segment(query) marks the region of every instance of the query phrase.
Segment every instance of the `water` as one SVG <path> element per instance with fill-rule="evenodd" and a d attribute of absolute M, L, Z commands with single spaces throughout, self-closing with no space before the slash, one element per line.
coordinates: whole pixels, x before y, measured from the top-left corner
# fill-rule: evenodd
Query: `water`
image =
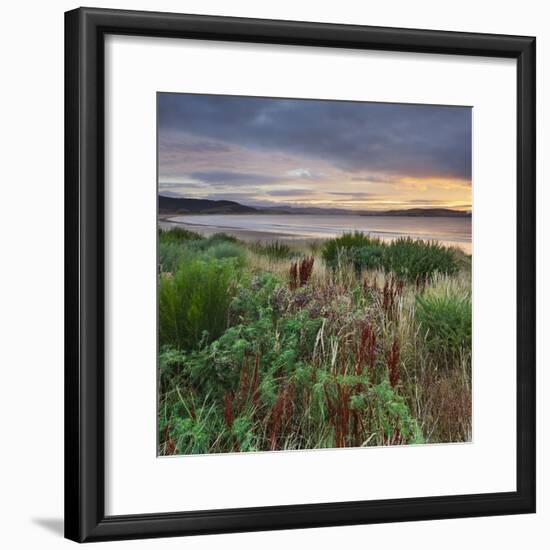
<path fill-rule="evenodd" d="M 169 220 L 196 230 L 211 228 L 243 235 L 249 233 L 270 237 L 271 233 L 274 238 L 329 238 L 338 236 L 344 233 L 357 230 L 386 240 L 409 236 L 418 239 L 439 241 L 447 246 L 456 246 L 471 255 L 471 218 L 451 217 L 406 217 L 384 216 L 335 215 L 238 214 L 215 214 L 211 215 L 187 215 L 174 217 Z"/>

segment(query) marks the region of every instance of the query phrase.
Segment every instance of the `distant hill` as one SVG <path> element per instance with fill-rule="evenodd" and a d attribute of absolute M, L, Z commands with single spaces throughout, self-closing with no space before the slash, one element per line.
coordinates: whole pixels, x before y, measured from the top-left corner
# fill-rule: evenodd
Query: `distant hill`
<path fill-rule="evenodd" d="M 376 215 L 391 216 L 422 217 L 471 217 L 471 212 L 461 211 L 443 208 L 426 209 L 422 208 L 412 208 L 414 209 L 396 210 L 392 210 L 380 212 L 362 212 L 361 215 L 366 216 L 372 216 Z"/>
<path fill-rule="evenodd" d="M 331 208 L 309 207 L 267 207 L 256 210 L 271 213 L 306 214 L 343 215 L 378 216 L 398 216 L 421 217 L 471 217 L 471 213 L 462 211 L 442 208 L 425 209 L 421 208 L 417 208 L 402 210 L 372 211 Z"/>
<path fill-rule="evenodd" d="M 381 216 L 438 217 L 471 217 L 471 213 L 462 211 L 442 208 L 427 209 L 423 208 L 417 208 L 402 210 L 374 211 L 361 211 L 345 209 L 331 208 L 279 206 L 273 207 L 252 207 L 243 205 L 234 201 L 222 200 L 196 199 L 159 195 L 158 200 L 160 214 L 182 214 L 186 213 L 201 214 L 245 214 L 249 213 L 262 214 L 284 214 L 307 215 L 307 214 Z"/>
<path fill-rule="evenodd" d="M 219 201 L 204 199 L 178 198 L 169 196 L 159 195 L 158 198 L 159 213 L 202 213 L 206 214 L 221 213 L 252 213 L 259 211 L 254 208 L 245 206 L 233 201 L 221 200 Z"/>

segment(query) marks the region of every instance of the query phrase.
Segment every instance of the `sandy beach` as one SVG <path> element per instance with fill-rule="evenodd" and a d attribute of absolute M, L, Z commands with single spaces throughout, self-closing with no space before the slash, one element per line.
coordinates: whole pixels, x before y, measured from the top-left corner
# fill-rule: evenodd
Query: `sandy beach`
<path fill-rule="evenodd" d="M 246 242 L 267 241 L 277 240 L 301 243 L 307 243 L 315 241 L 321 241 L 324 239 L 318 238 L 303 237 L 282 232 L 276 233 L 269 231 L 263 231 L 244 229 L 237 229 L 221 225 L 217 226 L 213 225 L 203 225 L 188 223 L 177 221 L 167 218 L 162 220 L 159 219 L 158 226 L 162 229 L 167 230 L 176 227 L 183 228 L 197 233 L 206 237 L 221 232 L 226 233 Z"/>

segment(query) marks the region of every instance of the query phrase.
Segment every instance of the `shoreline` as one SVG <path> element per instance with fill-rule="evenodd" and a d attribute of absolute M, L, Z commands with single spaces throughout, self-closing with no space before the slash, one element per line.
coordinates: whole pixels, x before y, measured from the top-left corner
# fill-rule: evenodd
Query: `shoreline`
<path fill-rule="evenodd" d="M 158 227 L 165 230 L 171 228 L 180 227 L 207 237 L 217 233 L 226 233 L 246 242 L 265 241 L 274 240 L 296 242 L 296 243 L 322 241 L 326 238 L 317 238 L 297 235 L 281 232 L 274 232 L 234 228 L 218 225 L 205 225 L 174 221 L 169 219 L 158 219 Z"/>
<path fill-rule="evenodd" d="M 283 232 L 264 231 L 230 227 L 221 225 L 201 224 L 197 224 L 175 220 L 167 216 L 163 216 L 158 218 L 158 227 L 164 230 L 176 227 L 180 227 L 199 234 L 205 237 L 208 237 L 216 233 L 226 233 L 246 242 L 256 242 L 281 241 L 289 243 L 306 244 L 317 242 L 322 242 L 333 237 L 329 235 L 325 237 L 317 237 L 291 234 Z M 436 239 L 428 239 L 414 235 L 392 233 L 391 237 L 379 232 L 374 231 L 369 233 L 374 237 L 379 238 L 384 241 L 391 241 L 401 237 L 408 237 L 419 240 L 431 240 L 439 243 L 446 247 L 457 248 L 466 254 L 472 255 L 472 243 L 468 242 Z"/>

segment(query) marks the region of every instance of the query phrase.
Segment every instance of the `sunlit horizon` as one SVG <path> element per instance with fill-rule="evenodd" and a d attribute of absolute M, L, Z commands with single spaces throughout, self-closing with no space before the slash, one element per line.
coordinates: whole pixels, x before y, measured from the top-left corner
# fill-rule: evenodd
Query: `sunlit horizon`
<path fill-rule="evenodd" d="M 444 208 L 471 212 L 471 109 L 467 107 L 393 104 L 312 100 L 299 100 L 159 93 L 159 193 L 166 196 L 216 200 L 229 200 L 251 207 L 308 207 L 368 211 Z"/>

